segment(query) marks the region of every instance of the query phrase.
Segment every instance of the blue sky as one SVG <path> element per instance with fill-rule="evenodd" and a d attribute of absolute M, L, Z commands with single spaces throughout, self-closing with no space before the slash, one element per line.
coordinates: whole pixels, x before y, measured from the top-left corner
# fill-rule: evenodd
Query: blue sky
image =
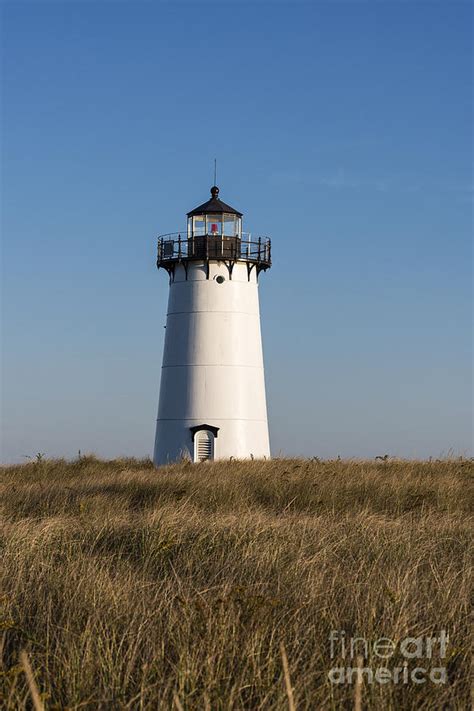
<path fill-rule="evenodd" d="M 272 454 L 371 457 L 382 453 L 410 458 L 470 453 L 472 445 L 471 329 L 472 303 L 472 5 L 464 2 L 126 2 L 57 2 L 5 2 L 1 5 L 3 65 L 2 125 L 3 281 L 2 316 L 2 461 L 16 461 L 40 451 L 49 456 L 75 456 L 79 449 L 103 456 L 149 455 L 153 446 L 168 286 L 166 275 L 155 268 L 155 234 L 181 229 L 186 212 L 207 199 L 216 156 L 221 198 L 243 211 L 246 229 L 273 237 L 274 267 L 261 278 L 261 305 Z"/>

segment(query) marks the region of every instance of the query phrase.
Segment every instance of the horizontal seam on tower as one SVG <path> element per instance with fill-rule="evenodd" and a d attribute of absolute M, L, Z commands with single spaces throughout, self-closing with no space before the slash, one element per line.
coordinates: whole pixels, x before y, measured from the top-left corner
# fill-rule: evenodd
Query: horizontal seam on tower
<path fill-rule="evenodd" d="M 169 312 L 167 314 L 167 316 L 176 315 L 196 313 L 220 313 L 243 314 L 247 315 L 258 316 L 258 312 L 249 312 L 230 310 L 191 310 L 193 311 Z"/>
<path fill-rule="evenodd" d="M 232 421 L 255 422 L 259 422 L 266 423 L 269 421 L 266 419 L 256 419 L 240 418 L 236 418 L 208 417 L 208 419 L 213 419 L 216 421 Z M 157 418 L 157 422 L 170 421 L 181 422 L 189 420 L 195 420 L 199 421 L 207 418 L 187 417 L 180 418 Z"/>
<path fill-rule="evenodd" d="M 165 368 L 171 368 L 194 367 L 227 367 L 246 368 L 263 369 L 263 365 L 250 365 L 236 364 L 208 363 L 200 364 L 202 363 L 187 363 L 189 364 L 169 365 L 162 365 L 162 369 Z"/>

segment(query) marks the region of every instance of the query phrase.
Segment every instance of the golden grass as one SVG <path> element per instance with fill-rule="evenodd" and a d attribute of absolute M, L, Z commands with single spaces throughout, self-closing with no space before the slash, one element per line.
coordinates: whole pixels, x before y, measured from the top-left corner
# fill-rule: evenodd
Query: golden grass
<path fill-rule="evenodd" d="M 48 460 L 0 469 L 1 533 L 0 708 L 31 709 L 31 683 L 45 709 L 179 709 L 199 711 L 233 709 L 353 709 L 356 702 L 364 709 L 469 709 L 469 587 L 471 570 L 473 465 L 471 461 L 373 462 L 286 460 L 180 465 L 154 470 L 149 461 L 121 460 L 106 462 L 83 456 L 79 461 Z M 391 684 L 333 685 L 327 671 L 338 662 L 330 658 L 329 631 L 345 630 L 347 635 L 400 640 L 407 636 L 438 635 L 441 629 L 448 631 L 447 684 Z M 32 671 L 28 680 L 18 658 L 26 649 Z M 381 665 L 372 655 L 363 664 Z"/>

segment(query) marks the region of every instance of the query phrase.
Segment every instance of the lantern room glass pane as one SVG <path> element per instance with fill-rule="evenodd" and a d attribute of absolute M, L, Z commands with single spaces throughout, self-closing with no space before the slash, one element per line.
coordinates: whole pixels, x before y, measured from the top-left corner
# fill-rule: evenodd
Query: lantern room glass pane
<path fill-rule="evenodd" d="M 191 219 L 193 219 L 193 235 L 196 236 L 205 235 L 205 220 L 204 216 L 195 216 Z"/>
<path fill-rule="evenodd" d="M 222 234 L 222 215 L 206 215 L 206 224 L 207 228 L 206 231 L 208 235 L 215 235 Z"/>
<path fill-rule="evenodd" d="M 237 231 L 236 215 L 230 214 L 223 214 L 223 234 L 226 236 L 237 236 Z"/>

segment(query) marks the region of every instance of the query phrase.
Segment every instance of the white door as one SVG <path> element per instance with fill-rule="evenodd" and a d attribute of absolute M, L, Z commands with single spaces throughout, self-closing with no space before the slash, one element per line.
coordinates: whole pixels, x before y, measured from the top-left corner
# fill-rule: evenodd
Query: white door
<path fill-rule="evenodd" d="M 194 462 L 200 462 L 214 459 L 214 436 L 209 430 L 201 430 L 196 432 L 194 440 Z"/>

